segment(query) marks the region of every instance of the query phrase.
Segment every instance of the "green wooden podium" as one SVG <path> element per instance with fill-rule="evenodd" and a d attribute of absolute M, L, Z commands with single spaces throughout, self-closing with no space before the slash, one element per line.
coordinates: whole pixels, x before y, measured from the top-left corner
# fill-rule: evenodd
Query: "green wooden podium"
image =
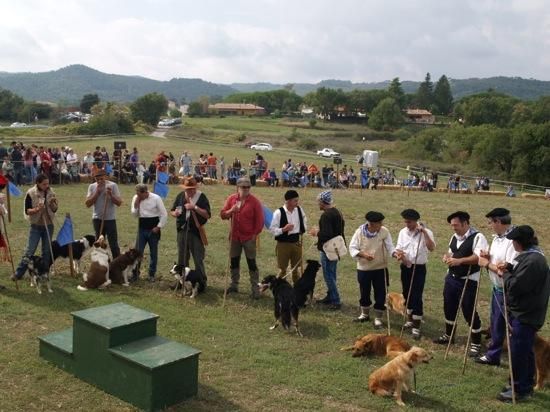
<path fill-rule="evenodd" d="M 134 307 L 123 303 L 117 303 L 109 305 L 73 312 L 73 328 L 50 334 L 39 338 L 40 356 L 85 381 L 142 409 L 152 411 L 165 408 L 197 394 L 198 386 L 198 359 L 200 351 L 189 346 L 168 340 L 156 335 L 158 315 Z"/>

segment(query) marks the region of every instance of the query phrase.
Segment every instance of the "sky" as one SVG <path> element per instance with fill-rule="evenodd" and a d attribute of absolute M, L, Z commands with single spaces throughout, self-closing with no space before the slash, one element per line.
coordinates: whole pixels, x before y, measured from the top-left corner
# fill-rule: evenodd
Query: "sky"
<path fill-rule="evenodd" d="M 177 78 L 200 78 L 207 81 L 229 84 L 234 82 L 313 83 L 326 79 L 350 80 L 354 82 L 378 82 L 398 77 L 402 80 L 422 81 L 428 71 L 434 80 L 444 74 L 455 79 L 476 77 L 509 76 L 550 80 L 550 5 L 544 0 L 314 0 L 235 0 L 229 1 L 189 0 L 0 0 L 0 72 L 40 72 L 54 70 L 73 64 L 83 64 L 103 72 L 147 77 L 158 80 Z"/>

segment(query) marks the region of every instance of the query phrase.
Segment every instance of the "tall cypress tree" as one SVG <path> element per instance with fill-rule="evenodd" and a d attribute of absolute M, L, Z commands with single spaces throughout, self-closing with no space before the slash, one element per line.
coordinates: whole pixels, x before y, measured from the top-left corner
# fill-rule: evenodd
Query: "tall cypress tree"
<path fill-rule="evenodd" d="M 433 82 L 432 84 L 430 73 L 428 72 L 425 77 L 425 81 L 421 83 L 418 89 L 416 96 L 416 105 L 420 108 L 430 110 L 433 104 Z"/>
<path fill-rule="evenodd" d="M 442 75 L 436 84 L 433 96 L 434 102 L 435 110 L 437 114 L 446 115 L 450 113 L 452 109 L 453 103 L 453 98 L 449 81 L 445 75 Z"/>

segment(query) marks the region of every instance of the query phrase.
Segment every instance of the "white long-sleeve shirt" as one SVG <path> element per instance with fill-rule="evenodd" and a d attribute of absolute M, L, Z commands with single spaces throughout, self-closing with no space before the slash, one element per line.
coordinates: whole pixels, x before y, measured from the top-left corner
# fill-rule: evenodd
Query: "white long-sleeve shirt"
<path fill-rule="evenodd" d="M 148 197 L 142 200 L 139 205 L 139 209 L 135 209 L 134 205 L 137 198 L 137 194 L 133 196 L 131 203 L 131 214 L 136 217 L 143 218 L 159 217 L 159 222 L 156 226 L 160 228 L 164 227 L 167 221 L 167 212 L 161 197 L 154 193 L 148 191 Z"/>
<path fill-rule="evenodd" d="M 300 223 L 298 207 L 295 207 L 293 211 L 289 212 L 285 204 L 283 208 L 286 214 L 287 220 L 289 224 L 293 224 L 294 228 L 288 232 L 287 231 L 288 235 L 300 233 Z M 274 211 L 271 223 L 269 230 L 273 235 L 274 237 L 279 236 L 283 233 L 280 227 L 281 214 L 280 209 Z M 305 214 L 303 208 L 301 208 L 302 213 L 304 228 L 307 232 L 307 219 Z"/>
<path fill-rule="evenodd" d="M 396 246 L 395 248 L 404 252 L 405 252 L 405 260 L 412 264 L 416 263 L 422 265 L 427 263 L 429 250 L 426 245 L 425 236 L 428 236 L 435 244 L 434 239 L 433 232 L 425 227 L 425 234 L 423 234 L 417 230 L 411 231 L 406 227 L 399 232 Z M 414 261 L 416 256 L 416 262 Z"/>

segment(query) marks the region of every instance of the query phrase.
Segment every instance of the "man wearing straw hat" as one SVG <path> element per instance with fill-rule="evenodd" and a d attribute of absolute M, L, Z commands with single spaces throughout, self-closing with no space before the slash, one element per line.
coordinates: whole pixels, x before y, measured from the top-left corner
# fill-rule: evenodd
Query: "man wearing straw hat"
<path fill-rule="evenodd" d="M 193 177 L 185 177 L 182 185 L 179 186 L 184 190 L 178 194 L 175 199 L 170 212 L 171 217 L 176 217 L 178 256 L 178 264 L 187 267 L 189 266 L 190 254 L 193 258 L 196 272 L 200 275 L 206 286 L 207 278 L 204 262 L 205 254 L 205 245 L 201 236 L 200 229 L 208 220 L 211 216 L 210 204 L 206 195 L 197 189 L 197 180 Z"/>
<path fill-rule="evenodd" d="M 36 178 L 36 184 L 27 191 L 24 201 L 24 215 L 31 225 L 26 248 L 21 261 L 11 279 L 15 281 L 21 279 L 24 275 L 27 269 L 27 258 L 33 256 L 38 246 L 39 242 L 42 242 L 42 258 L 48 267 L 52 264 L 51 253 L 51 239 L 53 234 L 55 214 L 58 208 L 57 200 L 53 191 L 50 187 L 48 177 L 44 174 L 39 174 Z"/>
<path fill-rule="evenodd" d="M 413 339 L 418 340 L 421 336 L 420 328 L 423 315 L 423 301 L 422 299 L 426 276 L 426 267 L 428 259 L 428 253 L 433 251 L 436 247 L 432 231 L 419 224 L 420 216 L 419 212 L 414 209 L 405 209 L 401 213 L 405 226 L 399 233 L 396 246 L 396 257 L 400 262 L 402 289 L 406 304 L 407 320 L 403 327 L 412 329 L 412 333 Z"/>
<path fill-rule="evenodd" d="M 287 190 L 284 196 L 285 200 L 284 206 L 274 211 L 270 231 L 274 236 L 277 242 L 276 249 L 277 263 L 279 270 L 279 277 L 285 277 L 289 261 L 292 269 L 292 280 L 295 284 L 301 276 L 298 272 L 298 266 L 302 259 L 303 248 L 301 236 L 307 229 L 307 218 L 302 208 L 298 206 L 299 200 L 298 192 L 294 190 Z"/>
<path fill-rule="evenodd" d="M 119 206 L 123 203 L 120 194 L 119 189 L 116 183 L 108 180 L 105 170 L 99 168 L 94 175 L 96 182 L 89 185 L 85 204 L 88 208 L 93 205 L 92 221 L 96 238 L 103 234 L 107 238 L 111 251 L 113 259 L 120 255 L 120 249 L 118 243 L 118 238 L 115 211 L 116 212 L 115 206 Z"/>

